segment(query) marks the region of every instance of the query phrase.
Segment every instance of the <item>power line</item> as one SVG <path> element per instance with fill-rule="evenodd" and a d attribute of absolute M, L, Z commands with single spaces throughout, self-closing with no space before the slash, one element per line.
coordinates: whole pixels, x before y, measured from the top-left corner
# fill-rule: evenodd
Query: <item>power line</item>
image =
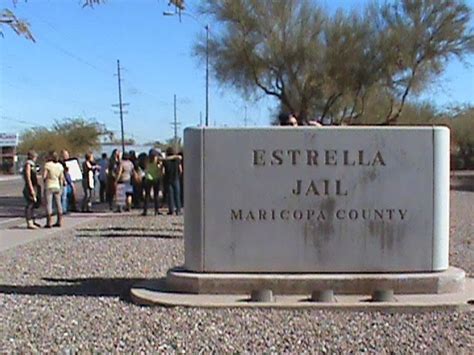
<path fill-rule="evenodd" d="M 99 72 L 108 76 L 110 76 L 109 72 L 99 67 L 78 55 L 77 55 L 47 39 L 43 39 L 45 43 L 59 51 L 65 55 L 70 57 L 83 64 Z"/>
<path fill-rule="evenodd" d="M 7 116 L 0 116 L 0 119 L 12 122 L 20 123 L 26 125 L 33 127 L 37 127 L 46 128 L 48 127 L 43 125 L 38 125 L 38 123 L 36 122 L 28 121 L 19 119 L 15 119 L 11 117 Z"/>
<path fill-rule="evenodd" d="M 93 69 L 102 74 L 109 76 L 110 74 L 109 70 L 104 70 L 101 65 L 97 65 L 92 61 L 88 59 L 83 56 L 77 54 L 73 51 L 65 47 L 50 39 L 42 38 L 43 43 L 61 53 L 73 59 L 77 62 L 83 65 Z M 136 90 L 138 95 L 145 95 L 153 98 L 155 103 L 158 103 L 169 107 L 170 103 L 159 99 L 155 95 L 148 92 L 136 86 L 131 83 Z M 44 23 L 67 40 L 69 37 L 69 41 L 73 40 L 69 35 L 66 39 L 63 31 L 59 31 L 56 27 L 49 22 L 41 18 L 38 19 Z M 121 125 L 123 125 L 123 116 L 126 112 L 123 111 L 124 104 L 122 104 Z M 102 60 L 109 60 L 103 56 L 94 54 L 94 58 L 100 57 L 102 63 Z M 75 100 L 70 100 L 78 104 L 82 104 Z M 128 83 L 131 81 L 127 79 Z"/>
<path fill-rule="evenodd" d="M 67 42 L 75 42 L 75 38 L 74 38 L 69 35 L 63 30 L 59 31 L 57 27 L 50 22 L 46 20 L 41 16 L 40 17 L 37 13 L 31 17 L 35 18 L 46 25 L 62 37 L 62 38 L 67 40 Z M 105 56 L 98 53 L 97 52 L 97 46 L 95 46 L 94 49 L 94 58 L 100 58 L 106 63 L 110 62 L 110 59 L 105 57 Z M 89 18 L 93 16 L 91 12 L 88 16 Z M 88 47 L 91 48 L 93 47 Z"/>
<path fill-rule="evenodd" d="M 26 87 L 27 89 L 32 87 L 37 89 L 35 95 L 40 94 L 46 95 L 45 89 L 43 86 L 39 85 L 37 81 L 33 80 L 28 76 L 22 73 L 22 77 L 18 77 L 18 82 L 14 84 L 8 81 L 2 79 L 2 84 L 12 87 L 12 88 L 24 91 Z M 73 103 L 77 105 L 77 107 L 83 109 L 83 105 L 84 106 L 91 108 L 95 111 L 104 109 L 95 104 L 93 104 L 80 100 L 68 98 L 68 103 Z M 57 99 L 56 99 L 50 95 L 42 96 L 41 99 L 43 101 L 47 101 L 56 104 L 58 103 Z"/>
<path fill-rule="evenodd" d="M 41 41 L 43 42 L 64 54 L 74 59 L 79 62 L 92 68 L 100 72 L 109 75 L 111 74 L 108 71 L 102 68 L 101 68 L 80 56 L 63 47 L 52 41 L 48 38 L 42 36 Z M 75 40 L 69 36 L 65 36 L 64 31 L 60 31 L 52 24 L 48 21 L 41 17 L 36 14 L 36 15 L 37 19 L 45 24 L 58 34 L 69 42 L 73 42 Z"/>
<path fill-rule="evenodd" d="M 153 98 L 155 103 L 158 103 L 162 105 L 169 106 L 170 106 L 170 103 L 159 98 L 153 94 L 143 89 L 138 87 L 134 82 L 130 80 L 130 77 L 128 77 L 127 80 L 131 89 L 134 89 L 136 92 L 136 94 L 143 95 Z M 132 73 L 133 75 L 133 70 L 126 69 L 127 73 Z"/>
<path fill-rule="evenodd" d="M 49 43 L 49 45 L 58 50 L 64 54 L 76 60 L 81 63 L 90 67 L 102 73 L 102 74 L 111 75 L 108 71 L 92 63 L 88 60 L 72 52 L 49 40 L 45 40 L 46 43 Z M 129 78 L 126 80 L 130 83 L 129 87 L 132 89 L 135 89 L 137 94 L 146 95 L 152 98 L 157 102 L 164 105 L 170 105 L 169 103 L 159 99 L 152 94 L 138 87 L 131 82 Z M 40 17 L 37 18 L 44 23 L 64 38 L 71 40 L 73 39 L 69 36 L 65 36 L 63 32 L 59 30 L 49 22 Z M 108 62 L 109 59 L 99 54 L 95 53 L 93 57 L 100 57 L 104 61 Z M 128 71 L 123 68 L 122 69 L 124 71 Z"/>

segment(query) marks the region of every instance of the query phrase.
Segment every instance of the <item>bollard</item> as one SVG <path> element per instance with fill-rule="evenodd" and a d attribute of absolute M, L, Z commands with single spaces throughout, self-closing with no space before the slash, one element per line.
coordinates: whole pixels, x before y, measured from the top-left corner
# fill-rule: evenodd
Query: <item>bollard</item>
<path fill-rule="evenodd" d="M 263 289 L 259 290 L 252 290 L 251 293 L 251 302 L 274 302 L 274 299 L 272 290 L 268 289 Z"/>
<path fill-rule="evenodd" d="M 394 293 L 393 289 L 379 289 L 373 291 L 371 301 L 374 302 L 393 302 L 394 300 Z"/>
<path fill-rule="evenodd" d="M 325 289 L 323 290 L 317 290 L 312 292 L 311 299 L 312 302 L 325 302 L 330 303 L 335 302 L 334 295 L 334 291 L 331 289 Z"/>

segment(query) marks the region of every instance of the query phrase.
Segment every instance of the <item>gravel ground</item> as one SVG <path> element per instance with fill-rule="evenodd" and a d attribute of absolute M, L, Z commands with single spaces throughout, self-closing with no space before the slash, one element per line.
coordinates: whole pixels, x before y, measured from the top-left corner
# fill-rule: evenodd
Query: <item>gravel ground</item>
<path fill-rule="evenodd" d="M 0 353 L 17 352 L 188 352 L 278 352 L 295 353 L 306 352 L 435 353 L 474 353 L 474 312 L 430 312 L 407 314 L 307 310 L 231 309 L 149 308 L 132 305 L 127 298 L 129 287 L 141 279 L 163 276 L 168 268 L 183 263 L 182 217 L 148 217 L 117 215 L 116 219 L 100 218 L 92 225 L 85 225 L 57 237 L 28 244 L 0 254 Z M 474 192 L 452 192 L 451 264 L 464 268 L 472 277 L 474 273 L 474 220 L 473 216 Z"/>

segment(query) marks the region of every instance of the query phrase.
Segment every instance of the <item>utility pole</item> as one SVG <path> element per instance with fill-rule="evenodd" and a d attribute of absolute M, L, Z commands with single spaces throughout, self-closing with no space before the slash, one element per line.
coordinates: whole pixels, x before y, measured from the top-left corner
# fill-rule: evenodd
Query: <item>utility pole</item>
<path fill-rule="evenodd" d="M 202 127 L 202 122 L 203 124 L 202 119 L 202 111 L 200 111 L 200 119 L 199 123 L 200 121 L 199 126 Z"/>
<path fill-rule="evenodd" d="M 114 113 L 119 113 L 120 115 L 121 129 L 121 137 L 122 153 L 126 152 L 125 151 L 124 132 L 123 118 L 123 114 L 129 113 L 127 112 L 129 111 L 124 111 L 122 107 L 130 105 L 127 103 L 122 103 L 121 82 L 120 62 L 121 61 L 117 60 L 117 69 L 118 85 L 119 101 L 119 105 L 115 104 L 111 106 L 118 107 L 119 111 Z"/>
<path fill-rule="evenodd" d="M 181 123 L 177 121 L 177 98 L 175 93 L 174 96 L 174 120 L 171 124 L 174 128 L 174 145 L 176 152 L 178 149 L 178 128 L 181 124 Z"/>

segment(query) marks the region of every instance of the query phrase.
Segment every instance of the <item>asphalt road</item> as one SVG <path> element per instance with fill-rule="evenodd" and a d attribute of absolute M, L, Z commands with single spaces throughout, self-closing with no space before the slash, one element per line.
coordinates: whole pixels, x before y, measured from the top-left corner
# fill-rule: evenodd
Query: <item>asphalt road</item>
<path fill-rule="evenodd" d="M 7 223 L 20 217 L 24 215 L 24 209 L 25 203 L 22 194 L 23 184 L 23 180 L 18 176 L 7 177 L 3 176 L 0 180 L 0 225 Z"/>
<path fill-rule="evenodd" d="M 5 226 L 15 224 L 23 220 L 25 203 L 22 193 L 23 187 L 23 180 L 21 176 L 8 176 L 0 175 L 0 229 Z M 79 184 L 76 183 L 76 187 L 78 202 L 82 197 L 82 189 Z M 37 217 L 41 217 L 45 215 L 44 207 L 36 210 Z"/>

